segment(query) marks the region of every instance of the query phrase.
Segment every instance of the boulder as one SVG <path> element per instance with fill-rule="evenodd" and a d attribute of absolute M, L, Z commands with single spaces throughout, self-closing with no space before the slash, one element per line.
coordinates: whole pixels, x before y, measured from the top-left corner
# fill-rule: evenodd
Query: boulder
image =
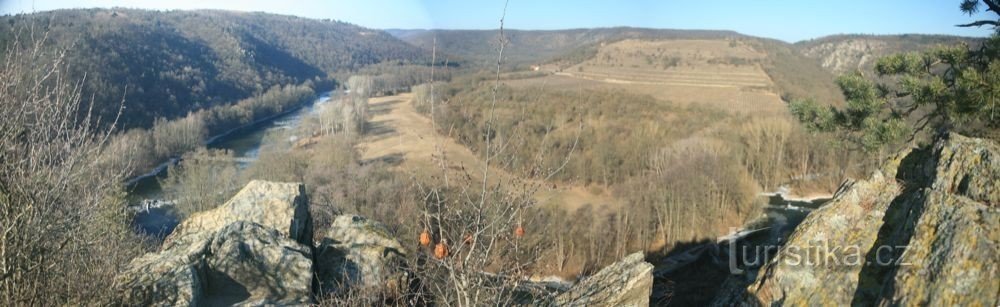
<path fill-rule="evenodd" d="M 187 245 L 174 245 L 157 253 L 150 253 L 132 261 L 127 269 L 118 279 L 118 288 L 123 294 L 122 301 L 128 304 L 162 306 L 227 305 L 239 304 L 258 305 L 307 305 L 312 303 L 312 256 L 310 247 L 291 240 L 276 230 L 251 222 L 239 221 L 230 224 L 211 235 Z"/>
<path fill-rule="evenodd" d="M 219 232 L 209 246 L 210 255 L 205 258 L 207 285 L 204 289 L 205 301 L 208 305 L 228 305 L 241 302 L 256 305 L 307 305 L 311 303 L 313 274 L 313 268 L 311 248 L 286 238 L 274 229 L 267 228 L 258 224 L 240 221 L 230 224 Z"/>
<path fill-rule="evenodd" d="M 311 246 L 313 238 L 312 220 L 310 214 L 304 187 L 301 183 L 283 183 L 254 180 L 249 183 L 227 202 L 214 209 L 196 213 L 187 218 L 165 239 L 162 248 L 167 249 L 172 248 L 175 244 L 188 245 L 192 242 L 201 240 L 200 235 L 213 234 L 229 224 L 239 221 L 250 221 L 266 227 L 275 229 L 285 236 L 299 243 Z"/>
<path fill-rule="evenodd" d="M 644 261 L 644 254 L 640 252 L 632 254 L 588 277 L 572 287 L 567 291 L 555 297 L 552 305 L 559 306 L 649 306 L 649 300 L 653 284 L 652 265 Z"/>
<path fill-rule="evenodd" d="M 313 302 L 312 222 L 303 186 L 297 183 L 277 183 L 261 181 L 252 181 L 230 200 L 216 209 L 194 214 L 182 223 L 165 241 L 157 253 L 150 253 L 133 260 L 124 273 L 118 276 L 116 287 L 122 292 L 122 304 L 167 306 L 218 305 L 246 304 L 251 305 L 307 305 Z"/>
<path fill-rule="evenodd" d="M 136 259 L 131 263 L 125 273 L 117 277 L 117 289 L 120 301 L 116 305 L 153 306 L 196 306 L 201 305 L 204 294 L 204 264 L 199 259 L 189 263 L 181 263 L 176 265 L 177 255 L 170 257 L 152 257 L 148 255 Z"/>
<path fill-rule="evenodd" d="M 844 184 L 829 203 L 809 215 L 797 228 L 775 258 L 763 268 L 739 299 L 742 304 L 835 305 L 964 305 L 997 306 L 1000 299 L 1000 256 L 1000 190 L 995 186 L 1000 174 L 1000 148 L 996 143 L 952 134 L 938 136 L 932 146 L 905 150 L 867 180 Z"/>
<path fill-rule="evenodd" d="M 406 252 L 398 240 L 391 236 L 386 228 L 380 223 L 355 215 L 343 215 L 335 218 L 329 231 L 318 244 L 316 251 L 316 269 L 322 293 L 333 293 L 347 287 L 354 288 L 374 288 L 401 293 L 408 284 L 408 275 L 405 270 Z"/>

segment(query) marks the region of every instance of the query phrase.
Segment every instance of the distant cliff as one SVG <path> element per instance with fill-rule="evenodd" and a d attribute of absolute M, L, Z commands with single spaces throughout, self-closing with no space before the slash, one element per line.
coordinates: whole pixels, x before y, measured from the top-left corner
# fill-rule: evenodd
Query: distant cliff
<path fill-rule="evenodd" d="M 837 75 L 848 73 L 860 70 L 865 73 L 872 73 L 876 62 L 878 58 L 897 53 L 927 50 L 936 46 L 943 45 L 949 46 L 961 43 L 976 44 L 978 39 L 954 36 L 940 35 L 835 35 L 799 42 L 794 45 L 806 56 L 820 61 L 822 67 Z"/>

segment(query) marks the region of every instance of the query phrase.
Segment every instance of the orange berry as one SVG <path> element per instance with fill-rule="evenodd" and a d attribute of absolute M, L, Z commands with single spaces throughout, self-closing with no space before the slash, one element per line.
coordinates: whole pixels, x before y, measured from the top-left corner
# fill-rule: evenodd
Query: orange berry
<path fill-rule="evenodd" d="M 443 243 L 439 243 L 435 246 L 434 253 L 435 258 L 440 260 L 448 256 L 449 252 L 446 244 L 442 242 Z"/>
<path fill-rule="evenodd" d="M 424 229 L 422 233 L 421 233 L 419 237 L 419 241 L 420 245 L 425 246 L 425 247 L 430 245 L 431 241 L 431 236 L 428 230 Z"/>

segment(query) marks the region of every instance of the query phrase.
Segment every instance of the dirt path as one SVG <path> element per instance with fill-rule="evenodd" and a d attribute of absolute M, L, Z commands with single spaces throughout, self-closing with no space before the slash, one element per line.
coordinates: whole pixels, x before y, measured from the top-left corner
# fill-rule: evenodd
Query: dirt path
<path fill-rule="evenodd" d="M 411 94 L 382 97 L 370 99 L 369 104 L 372 117 L 370 121 L 370 132 L 358 146 L 364 160 L 382 159 L 394 165 L 398 169 L 409 174 L 426 178 L 432 175 L 441 174 L 441 161 L 445 161 L 449 174 L 465 173 L 477 181 L 482 179 L 483 164 L 480 158 L 466 147 L 449 138 L 435 132 L 430 119 L 418 113 L 410 103 Z M 606 192 L 595 193 L 586 187 L 564 184 L 543 183 L 530 180 L 529 185 L 540 187 L 534 194 L 535 201 L 543 205 L 553 205 L 572 210 L 589 203 L 597 208 L 611 208 L 621 204 L 619 200 L 613 198 Z M 489 175 L 491 183 L 497 180 L 512 184 L 525 183 L 526 181 L 491 165 Z"/>

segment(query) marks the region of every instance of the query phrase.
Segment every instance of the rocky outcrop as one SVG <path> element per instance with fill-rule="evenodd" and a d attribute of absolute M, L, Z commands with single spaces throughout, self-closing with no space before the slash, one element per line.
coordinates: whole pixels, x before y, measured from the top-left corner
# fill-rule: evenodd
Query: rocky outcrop
<path fill-rule="evenodd" d="M 802 49 L 803 53 L 809 57 L 818 59 L 821 63 L 822 67 L 838 75 L 857 70 L 865 69 L 874 65 L 874 61 L 880 57 L 885 55 L 888 45 L 883 41 L 876 39 L 855 38 L 822 43 Z"/>
<path fill-rule="evenodd" d="M 249 183 L 231 199 L 215 209 L 197 213 L 185 219 L 166 239 L 163 244 L 163 249 L 168 249 L 177 244 L 185 245 L 201 236 L 212 234 L 233 222 L 242 221 L 250 221 L 276 230 L 283 235 L 301 244 L 312 245 L 313 235 L 312 223 L 306 195 L 303 185 L 298 183 L 282 183 L 254 180 Z"/>
<path fill-rule="evenodd" d="M 132 261 L 126 271 L 118 277 L 117 290 L 122 293 L 120 305 L 186 306 L 203 305 L 311 305 L 314 297 L 332 294 L 347 288 L 377 287 L 381 291 L 405 292 L 409 279 L 405 266 L 405 249 L 389 233 L 383 225 L 359 216 L 349 215 L 337 217 L 327 234 L 314 247 L 312 223 L 304 189 L 301 184 L 252 181 L 230 200 L 218 208 L 193 215 L 183 222 L 164 242 L 159 252 L 147 254 Z"/>
<path fill-rule="evenodd" d="M 121 294 L 119 305 L 183 306 L 214 305 L 312 305 L 317 297 L 345 297 L 376 294 L 389 302 L 410 294 L 410 286 L 421 286 L 414 282 L 406 266 L 407 252 L 382 224 L 356 215 L 337 216 L 327 232 L 314 246 L 308 203 L 301 184 L 253 181 L 220 207 L 193 215 L 183 222 L 165 241 L 158 252 L 147 254 L 132 261 L 124 273 L 118 276 L 115 290 Z M 604 269 L 567 290 L 561 287 L 551 290 L 547 283 L 523 282 L 537 286 L 527 290 L 525 294 L 544 294 L 531 297 L 540 301 L 524 303 L 565 306 L 647 306 L 652 289 L 652 265 L 645 262 L 643 253 L 635 253 Z"/>
<path fill-rule="evenodd" d="M 406 253 L 401 244 L 379 223 L 357 215 L 344 215 L 336 218 L 327 234 L 318 244 L 316 251 L 317 255 L 316 269 L 321 282 L 321 292 L 325 294 L 337 292 L 343 288 L 374 288 L 387 290 L 391 293 L 403 293 L 409 277 L 405 271 Z"/>
<path fill-rule="evenodd" d="M 178 246 L 153 254 L 148 254 L 133 261 L 126 272 L 118 279 L 124 293 L 123 301 L 145 305 L 170 306 L 197 305 L 230 305 L 235 303 L 292 305 L 309 304 L 312 290 L 312 255 L 309 247 L 288 239 L 274 230 L 251 222 L 240 221 L 228 225 L 211 236 L 185 246 Z"/>
<path fill-rule="evenodd" d="M 249 184 L 228 202 L 219 208 L 194 215 L 168 237 L 159 252 L 147 254 L 132 261 L 126 271 L 118 277 L 118 289 L 122 294 L 122 301 L 128 304 L 167 306 L 200 305 L 229 305 L 239 303 L 254 305 L 304 305 L 312 303 L 313 280 L 311 232 L 307 203 L 301 184 L 254 181 Z"/>
<path fill-rule="evenodd" d="M 570 288 L 570 290 L 557 296 L 554 301 L 554 306 L 649 306 L 649 300 L 653 284 L 652 265 L 644 261 L 644 256 L 642 252 L 632 254 L 617 262 L 605 268 Z"/>
<path fill-rule="evenodd" d="M 1000 250 L 1000 189 L 995 185 L 1000 177 L 1000 146 L 988 141 L 949 134 L 938 137 L 933 146 L 908 150 L 900 154 L 867 180 L 845 183 L 830 202 L 807 217 L 798 227 L 775 258 L 761 270 L 756 279 L 737 300 L 744 304 L 831 305 L 859 304 L 864 305 L 964 305 L 995 306 L 1000 303 L 1000 257 L 996 256 Z"/>

